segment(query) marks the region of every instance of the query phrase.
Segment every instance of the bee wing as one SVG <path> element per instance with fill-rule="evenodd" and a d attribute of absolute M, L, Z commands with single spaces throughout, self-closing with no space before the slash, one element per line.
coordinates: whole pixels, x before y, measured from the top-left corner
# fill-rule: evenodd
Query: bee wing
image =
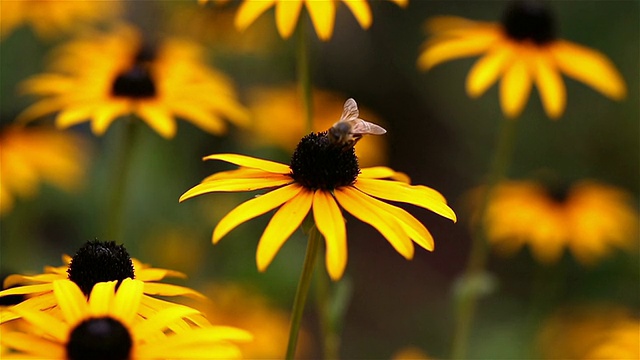
<path fill-rule="evenodd" d="M 343 111 L 341 116 L 339 122 L 354 120 L 356 120 L 359 116 L 359 111 L 358 109 L 357 104 L 353 98 L 348 98 L 350 99 L 347 99 L 344 105 Z"/>
<path fill-rule="evenodd" d="M 351 131 L 354 134 L 364 134 L 381 135 L 386 133 L 386 130 L 380 126 L 366 121 L 362 119 L 356 119 Z"/>

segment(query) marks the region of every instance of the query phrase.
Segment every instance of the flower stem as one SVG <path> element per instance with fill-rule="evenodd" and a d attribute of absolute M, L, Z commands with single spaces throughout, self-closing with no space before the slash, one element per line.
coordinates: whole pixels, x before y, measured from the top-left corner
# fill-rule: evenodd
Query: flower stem
<path fill-rule="evenodd" d="M 113 169 L 113 178 L 108 184 L 111 188 L 111 192 L 109 192 L 107 220 L 105 234 L 107 240 L 122 242 L 122 228 L 124 204 L 124 200 L 126 197 L 126 186 L 131 166 L 133 144 L 135 143 L 137 123 L 135 119 L 129 118 L 122 129 L 120 142 L 116 144 L 116 157 Z"/>
<path fill-rule="evenodd" d="M 455 324 L 451 359 L 466 359 L 469 336 L 475 313 L 477 301 L 481 293 L 481 287 L 473 285 L 484 275 L 489 250 L 486 238 L 485 219 L 490 199 L 497 185 L 505 176 L 510 163 L 514 145 L 517 121 L 504 119 L 501 128 L 488 175 L 486 187 L 479 205 L 472 233 L 472 241 L 470 253 L 465 272 L 462 276 L 462 291 L 456 294 L 455 317 Z"/>
<path fill-rule="evenodd" d="M 302 320 L 305 305 L 311 282 L 317 255 L 319 251 L 321 241 L 321 237 L 319 232 L 315 226 L 310 229 L 309 238 L 302 271 L 294 299 L 288 345 L 287 348 L 286 359 L 293 359 L 295 354 L 298 336 Z"/>
<path fill-rule="evenodd" d="M 313 131 L 313 112 L 312 87 L 310 57 L 310 49 L 309 38 L 307 34 L 307 23 L 303 16 L 299 20 L 297 36 L 298 34 L 297 59 L 297 73 L 304 111 L 305 127 L 305 135 Z"/>

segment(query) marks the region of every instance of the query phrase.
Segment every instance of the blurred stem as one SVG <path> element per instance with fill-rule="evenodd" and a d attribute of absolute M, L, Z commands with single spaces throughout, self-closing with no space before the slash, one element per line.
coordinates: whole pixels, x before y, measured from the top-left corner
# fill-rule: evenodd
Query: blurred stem
<path fill-rule="evenodd" d="M 124 201 L 126 197 L 126 186 L 131 166 L 132 155 L 132 151 L 137 132 L 137 120 L 130 116 L 126 121 L 126 125 L 121 130 L 121 138 L 119 143 L 116 143 L 116 159 L 113 167 L 112 178 L 108 185 L 111 186 L 109 194 L 108 207 L 107 229 L 105 230 L 106 240 L 122 242 L 122 229 L 124 205 Z"/>
<path fill-rule="evenodd" d="M 297 54 L 297 73 L 303 105 L 305 120 L 305 135 L 311 133 L 313 130 L 313 112 L 312 87 L 310 57 L 310 43 L 307 28 L 307 22 L 304 17 L 300 17 L 298 25 L 298 29 L 297 33 L 298 37 Z"/>
<path fill-rule="evenodd" d="M 477 301 L 480 295 L 478 287 L 471 285 L 474 281 L 484 274 L 489 250 L 486 238 L 485 219 L 489 201 L 497 185 L 505 176 L 510 163 L 514 145 L 517 121 L 508 119 L 503 119 L 501 128 L 487 178 L 487 184 L 478 209 L 472 231 L 472 241 L 470 253 L 464 274 L 462 275 L 463 289 L 457 296 L 455 311 L 455 324 L 451 359 L 467 359 L 467 350 L 470 331 L 475 314 Z"/>
<path fill-rule="evenodd" d="M 321 235 L 314 225 L 309 232 L 309 238 L 302 271 L 296 292 L 294 300 L 289 338 L 286 355 L 286 359 L 293 359 L 295 354 L 298 336 L 301 325 L 305 305 L 311 282 L 317 255 L 319 251 Z"/>

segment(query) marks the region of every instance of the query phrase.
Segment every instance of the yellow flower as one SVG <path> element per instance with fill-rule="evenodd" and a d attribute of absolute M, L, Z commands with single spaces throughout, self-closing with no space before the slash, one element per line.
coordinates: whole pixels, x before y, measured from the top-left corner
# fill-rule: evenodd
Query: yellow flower
<path fill-rule="evenodd" d="M 57 126 L 64 128 L 90 120 L 93 132 L 101 136 L 116 118 L 134 113 L 164 138 L 173 138 L 177 127 L 175 117 L 179 117 L 213 134 L 222 134 L 226 128 L 223 117 L 238 125 L 247 125 L 247 111 L 238 103 L 230 81 L 222 74 L 205 66 L 203 62 L 203 48 L 186 40 L 170 39 L 161 42 L 155 49 L 144 43 L 138 31 L 122 25 L 110 33 L 93 34 L 84 39 L 71 42 L 59 49 L 53 61 L 52 72 L 38 75 L 26 80 L 22 85 L 22 92 L 45 97 L 20 114 L 18 121 L 27 121 L 54 112 L 59 112 L 56 117 Z"/>
<path fill-rule="evenodd" d="M 298 21 L 302 7 L 305 5 L 318 36 L 321 40 L 326 41 L 331 38 L 333 31 L 337 8 L 339 3 L 343 3 L 351 11 L 358 22 L 363 29 L 367 29 L 371 26 L 372 20 L 371 10 L 367 1 L 363 0 L 354 1 L 352 0 L 328 0 L 324 1 L 312 0 L 244 0 L 239 9 L 235 21 L 236 28 L 243 31 L 257 19 L 262 14 L 272 7 L 275 7 L 276 26 L 280 35 L 284 38 L 289 38 L 292 34 Z M 389 0 L 403 7 L 407 6 L 409 0 Z"/>
<path fill-rule="evenodd" d="M 299 100 L 299 95 L 294 85 L 289 87 L 267 88 L 257 88 L 250 92 L 248 98 L 248 104 L 253 116 L 253 125 L 252 144 L 274 144 L 290 152 L 295 149 L 296 145 L 305 132 L 304 111 Z M 335 114 L 339 114 L 343 110 L 344 99 L 338 95 L 324 90 L 314 90 L 313 95 L 313 131 L 318 132 L 331 127 L 338 119 Z M 386 154 L 387 144 L 385 137 L 377 136 L 366 136 L 356 144 L 356 153 L 361 166 L 371 166 L 375 164 L 387 164 Z M 361 110 L 362 117 L 373 123 L 380 124 L 380 121 L 370 112 L 365 108 Z"/>
<path fill-rule="evenodd" d="M 124 246 L 109 242 L 90 241 L 81 247 L 73 257 L 63 256 L 63 260 L 66 265 L 58 267 L 46 266 L 43 274 L 35 275 L 11 275 L 6 278 L 3 285 L 6 290 L 0 291 L 0 297 L 11 295 L 27 295 L 31 297 L 20 304 L 22 308 L 34 310 L 44 310 L 54 308 L 58 304 L 53 291 L 54 287 L 53 283 L 58 280 L 68 279 L 77 284 L 87 297 L 96 283 L 115 280 L 121 281 L 127 278 L 134 278 L 144 282 L 144 295 L 141 301 L 140 315 L 147 317 L 158 311 L 172 304 L 148 295 L 173 296 L 189 296 L 203 298 L 203 295 L 196 291 L 182 286 L 157 282 L 167 277 L 186 278 L 184 274 L 176 271 L 151 267 L 135 259 L 130 258 Z M 0 323 L 13 319 L 10 315 L 5 315 L 0 319 Z M 193 318 L 196 323 L 207 323 L 198 319 Z"/>
<path fill-rule="evenodd" d="M 82 182 L 89 158 L 89 144 L 81 136 L 44 127 L 32 127 L 10 126 L 3 129 L 0 134 L 0 215 L 5 214 L 13 208 L 16 197 L 31 197 L 35 195 L 41 182 L 50 183 L 62 189 L 69 191 L 78 190 Z"/>
<path fill-rule="evenodd" d="M 146 318 L 136 316 L 144 305 L 142 305 L 144 282 L 128 278 L 123 280 L 117 288 L 119 281 L 103 282 L 96 284 L 90 294 L 88 301 L 82 291 L 74 282 L 67 280 L 57 280 L 52 283 L 53 294 L 61 310 L 62 319 L 52 316 L 48 313 L 16 306 L 11 310 L 35 327 L 32 332 L 15 332 L 3 333 L 0 340 L 4 345 L 18 352 L 13 355 L 17 358 L 77 359 L 104 358 L 114 359 L 221 358 L 241 358 L 241 353 L 235 342 L 250 341 L 251 335 L 245 331 L 235 328 L 222 326 L 197 328 L 189 328 L 179 333 L 169 332 L 169 325 L 200 312 L 185 306 L 175 305 Z"/>
<path fill-rule="evenodd" d="M 592 181 L 582 181 L 573 185 L 565 191 L 552 191 L 535 182 L 527 181 L 509 181 L 498 185 L 489 203 L 486 216 L 487 238 L 497 249 L 507 253 L 516 252 L 523 244 L 528 244 L 535 257 L 542 263 L 554 263 L 560 258 L 565 247 L 582 263 L 586 265 L 594 264 L 611 253 L 615 247 L 631 251 L 637 246 L 638 228 L 638 213 L 631 204 L 630 195 L 615 187 Z"/>
<path fill-rule="evenodd" d="M 197 307 L 208 317 L 226 325 L 248 330 L 253 336 L 253 341 L 240 345 L 243 355 L 250 359 L 278 359 L 284 357 L 284 346 L 287 342 L 289 336 L 290 314 L 274 306 L 263 296 L 253 289 L 237 284 L 211 284 L 202 290 L 211 301 L 206 302 L 207 306 L 203 308 Z M 300 336 L 295 358 L 308 358 L 310 354 L 310 336 L 303 330 Z"/>
<path fill-rule="evenodd" d="M 541 357 L 545 359 L 591 359 L 595 360 L 614 359 L 640 359 L 640 320 L 628 310 L 622 307 L 606 305 L 582 305 L 562 309 L 548 319 L 544 324 L 538 338 L 538 345 Z"/>
<path fill-rule="evenodd" d="M 480 96 L 501 77 L 500 90 L 500 102 L 502 110 L 507 117 L 514 118 L 521 113 L 525 105 L 533 83 L 537 85 L 545 112 L 550 118 L 557 119 L 563 114 L 566 103 L 566 92 L 561 73 L 582 82 L 612 99 L 619 100 L 626 96 L 626 87 L 623 79 L 609 59 L 600 52 L 563 40 L 556 38 L 554 20 L 550 11 L 539 2 L 517 1 L 508 9 L 501 23 L 475 21 L 451 16 L 436 17 L 427 21 L 426 28 L 434 37 L 425 42 L 424 49 L 418 59 L 418 65 L 421 69 L 428 70 L 441 63 L 455 59 L 484 54 L 473 66 L 466 79 L 466 92 L 472 99 Z"/>
<path fill-rule="evenodd" d="M 0 14 L 0 38 L 6 37 L 16 28 L 24 24 L 31 26 L 37 35 L 42 38 L 50 38 L 61 33 L 67 33 L 77 29 L 81 29 L 88 24 L 97 21 L 112 18 L 120 12 L 121 4 L 119 0 L 103 1 L 84 0 L 66 1 L 34 0 L 13 0 L 9 1 L 2 1 L 2 10 Z"/>
<path fill-rule="evenodd" d="M 274 209 L 278 208 L 259 241 L 256 257 L 258 269 L 263 272 L 271 262 L 282 245 L 300 225 L 309 212 L 313 213 L 316 227 L 324 237 L 326 246 L 326 267 L 331 279 L 338 280 L 343 274 L 347 261 L 346 229 L 341 207 L 358 219 L 375 227 L 404 258 L 411 259 L 415 251 L 411 240 L 430 252 L 434 247 L 433 238 L 424 225 L 403 209 L 384 202 L 378 199 L 408 203 L 422 207 L 455 221 L 456 215 L 439 192 L 427 187 L 390 179 L 398 175 L 394 170 L 384 167 L 359 168 L 353 147 L 348 148 L 332 143 L 326 132 L 309 134 L 300 141 L 292 157 L 290 166 L 274 162 L 236 154 L 216 154 L 205 157 L 204 160 L 221 160 L 240 166 L 239 169 L 221 172 L 208 177 L 180 197 L 180 201 L 211 192 L 249 191 L 271 188 L 269 192 L 247 201 L 229 212 L 214 229 L 212 239 L 214 244 L 239 224 Z M 400 178 L 407 179 L 403 173 Z"/>

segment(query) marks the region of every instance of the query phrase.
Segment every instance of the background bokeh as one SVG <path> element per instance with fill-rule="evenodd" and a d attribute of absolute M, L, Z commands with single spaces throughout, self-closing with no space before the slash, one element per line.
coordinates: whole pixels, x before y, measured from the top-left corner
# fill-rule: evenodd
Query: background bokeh
<path fill-rule="evenodd" d="M 402 347 L 417 346 L 433 357 L 444 358 L 449 353 L 453 320 L 452 288 L 465 266 L 470 243 L 465 194 L 483 182 L 501 119 L 496 85 L 476 101 L 466 97 L 463 82 L 474 59 L 456 60 L 424 73 L 418 70 L 415 62 L 426 36 L 422 24 L 431 15 L 454 15 L 486 21 L 499 21 L 505 1 L 412 1 L 405 10 L 385 1 L 372 1 L 373 25 L 365 32 L 343 5 L 338 7 L 334 36 L 329 42 L 312 41 L 312 74 L 314 86 L 356 100 L 385 123 L 388 165 L 411 176 L 413 183 L 431 186 L 444 194 L 460 218 L 456 224 L 422 209 L 409 209 L 434 235 L 437 249 L 431 253 L 418 249 L 412 261 L 403 260 L 373 228 L 348 217 L 349 260 L 345 280 L 351 292 L 342 335 L 341 356 L 345 358 L 388 358 Z M 252 140 L 261 134 L 233 128 L 226 136 L 213 136 L 183 121 L 174 140 L 165 140 L 143 124 L 131 154 L 132 164 L 125 191 L 124 229 L 121 239 L 105 239 L 104 229 L 114 176 L 113 167 L 125 121 L 116 121 L 102 138 L 92 135 L 86 123 L 67 130 L 85 135 L 91 144 L 90 160 L 82 187 L 71 194 L 44 184 L 35 198 L 19 198 L 12 211 L 1 218 L 1 272 L 40 273 L 44 265 L 59 265 L 61 253 L 71 254 L 88 239 L 113 240 L 124 244 L 133 256 L 159 267 L 184 271 L 190 277 L 181 283 L 197 289 L 211 288 L 211 284 L 241 284 L 263 295 L 274 308 L 289 311 L 303 260 L 306 238 L 298 232 L 285 245 L 265 273 L 257 273 L 254 251 L 269 215 L 239 226 L 214 247 L 210 242 L 211 230 L 222 216 L 252 194 L 215 194 L 178 204 L 178 196 L 205 177 L 228 166 L 215 162 L 201 162 L 203 156 L 220 152 L 236 152 L 288 163 L 290 152 Z M 640 4 L 636 1 L 549 1 L 557 17 L 560 37 L 597 49 L 612 59 L 628 85 L 627 99 L 614 103 L 581 83 L 565 78 L 568 95 L 566 112 L 557 122 L 546 118 L 535 89 L 518 123 L 518 137 L 508 177 L 521 180 L 545 171 L 568 183 L 589 177 L 620 187 L 638 199 L 640 190 Z M 497 290 L 481 300 L 471 339 L 470 356 L 477 358 L 518 358 L 538 356 L 537 336 L 549 315 L 578 304 L 603 303 L 640 311 L 639 254 L 617 252 L 592 268 L 580 265 L 567 252 L 559 264 L 544 268 L 525 250 L 510 258 L 492 255 L 488 268 L 497 281 Z M 232 26 L 235 4 L 199 6 L 195 1 L 126 1 L 121 17 L 141 28 L 152 39 L 174 34 L 190 38 L 207 46 L 209 63 L 226 73 L 236 84 L 241 103 L 248 104 L 255 88 L 290 87 L 295 83 L 295 38 L 282 41 L 275 30 L 272 10 L 240 35 Z M 17 93 L 18 82 L 44 70 L 50 50 L 69 39 L 69 35 L 43 40 L 25 25 L 2 38 L 0 56 L 0 119 L 4 128 L 35 99 Z M 307 309 L 304 326 L 309 336 L 305 357 L 317 357 L 317 320 L 312 303 Z M 216 290 L 207 294 L 215 300 Z"/>

